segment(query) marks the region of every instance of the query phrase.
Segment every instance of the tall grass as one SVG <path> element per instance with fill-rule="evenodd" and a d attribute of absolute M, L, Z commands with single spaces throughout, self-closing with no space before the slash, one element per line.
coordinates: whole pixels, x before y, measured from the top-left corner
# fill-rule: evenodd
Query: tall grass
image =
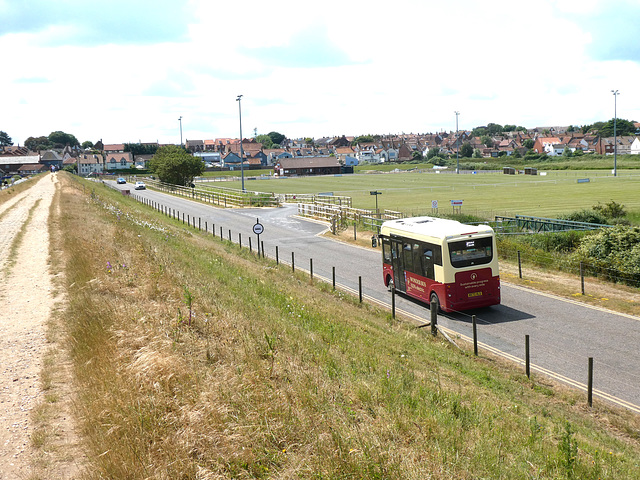
<path fill-rule="evenodd" d="M 90 463 L 82 478 L 435 478 L 563 478 L 571 474 L 579 478 L 637 478 L 640 474 L 639 419 L 601 404 L 587 411 L 579 397 L 540 378 L 532 381 L 493 358 L 475 358 L 394 319 L 388 314 L 255 256 L 227 242 L 198 234 L 106 189 L 97 188 L 93 196 L 83 196 L 79 190 L 62 198 L 60 240 L 64 245 L 70 303 L 65 319 L 77 388 L 77 415 Z M 569 445 L 577 451 L 569 466 L 563 442 L 567 420 L 571 425 Z M 636 436 L 618 434 L 623 426 Z"/>

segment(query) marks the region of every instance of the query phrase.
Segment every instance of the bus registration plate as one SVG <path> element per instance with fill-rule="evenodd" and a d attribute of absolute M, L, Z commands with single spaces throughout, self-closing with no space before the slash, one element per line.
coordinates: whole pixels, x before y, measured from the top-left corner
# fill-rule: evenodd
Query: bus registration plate
<path fill-rule="evenodd" d="M 468 297 L 473 297 L 482 296 L 482 291 L 478 291 L 480 292 L 473 292 L 468 294 Z"/>

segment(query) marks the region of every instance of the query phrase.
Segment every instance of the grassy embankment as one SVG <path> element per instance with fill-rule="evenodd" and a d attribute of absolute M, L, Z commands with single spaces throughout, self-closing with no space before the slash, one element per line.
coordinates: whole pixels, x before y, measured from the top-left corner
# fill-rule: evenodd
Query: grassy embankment
<path fill-rule="evenodd" d="M 541 376 L 529 381 L 519 370 L 484 355 L 477 359 L 406 323 L 393 321 L 388 314 L 319 284 L 219 239 L 203 236 L 98 185 L 92 198 L 60 173 L 62 184 L 54 242 L 61 248 L 70 305 L 58 319 L 67 339 L 76 391 L 75 414 L 89 464 L 83 478 L 583 478 L 638 478 L 640 474 L 640 418 L 599 403 L 589 410 L 582 395 L 551 384 Z"/>

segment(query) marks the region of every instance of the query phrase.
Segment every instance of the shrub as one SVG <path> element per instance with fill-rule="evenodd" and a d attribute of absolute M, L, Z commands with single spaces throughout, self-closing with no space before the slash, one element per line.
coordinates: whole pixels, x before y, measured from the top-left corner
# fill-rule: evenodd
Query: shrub
<path fill-rule="evenodd" d="M 561 219 L 578 222 L 591 223 L 602 225 L 607 225 L 608 221 L 607 217 L 598 211 L 585 209 L 580 211 L 573 212 L 559 217 Z"/>
<path fill-rule="evenodd" d="M 606 204 L 601 204 L 600 202 L 592 207 L 593 210 L 598 212 L 608 218 L 614 219 L 624 217 L 626 216 L 626 212 L 624 206 L 612 200 Z"/>
<path fill-rule="evenodd" d="M 591 265 L 595 274 L 634 285 L 640 281 L 640 227 L 617 226 L 612 228 L 604 229 L 595 234 L 585 237 L 576 251 L 576 257 L 581 261 L 585 261 Z"/>

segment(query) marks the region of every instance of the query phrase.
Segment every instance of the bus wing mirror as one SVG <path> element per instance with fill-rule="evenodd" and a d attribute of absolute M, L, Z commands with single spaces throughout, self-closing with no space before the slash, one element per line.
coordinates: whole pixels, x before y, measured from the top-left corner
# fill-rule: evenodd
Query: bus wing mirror
<path fill-rule="evenodd" d="M 372 236 L 371 243 L 372 241 L 372 247 L 375 248 L 377 247 L 377 238 L 376 236 Z"/>

